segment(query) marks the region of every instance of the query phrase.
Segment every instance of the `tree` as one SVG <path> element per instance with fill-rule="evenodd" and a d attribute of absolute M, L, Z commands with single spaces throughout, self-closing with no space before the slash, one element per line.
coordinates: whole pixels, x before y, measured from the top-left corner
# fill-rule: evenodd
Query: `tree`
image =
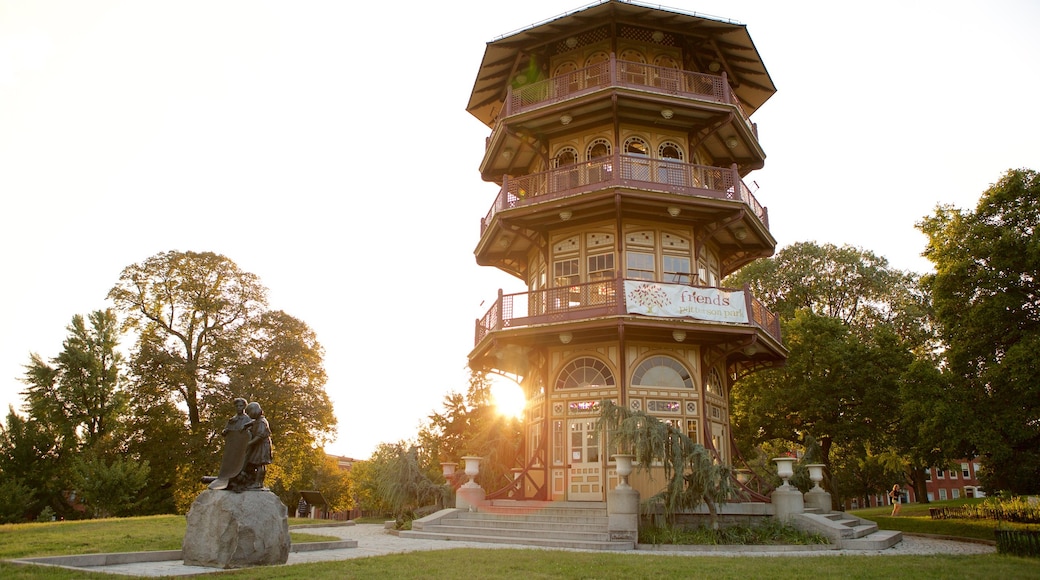
<path fill-rule="evenodd" d="M 434 480 L 420 464 L 419 449 L 415 446 L 402 441 L 394 444 L 381 443 L 363 468 L 358 484 L 362 491 L 362 495 L 372 501 L 369 505 L 394 517 L 399 526 L 413 518 L 417 509 L 439 503 L 443 498 L 446 491 L 445 485 Z"/>
<path fill-rule="evenodd" d="M 77 449 L 89 449 L 104 443 L 110 446 L 118 446 L 111 438 L 118 428 L 126 407 L 126 395 L 123 388 L 121 373 L 122 357 L 116 350 L 120 337 L 115 313 L 111 310 L 99 311 L 88 314 L 89 326 L 81 315 L 74 316 L 68 328 L 69 336 L 64 342 L 62 352 L 48 364 L 37 354 L 32 354 L 23 381 L 28 386 L 24 392 L 26 412 L 35 419 L 47 423 L 64 438 L 68 439 L 68 446 Z"/>
<path fill-rule="evenodd" d="M 831 472 L 831 450 L 835 445 L 848 450 L 853 443 L 881 449 L 891 445 L 900 425 L 900 387 L 903 375 L 914 360 L 927 359 L 935 350 L 927 295 L 918 287 L 917 276 L 890 268 L 886 260 L 862 249 L 802 242 L 781 250 L 774 258 L 752 263 L 724 282 L 728 285 L 746 285 L 780 317 L 784 340 L 790 351 L 786 366 L 749 375 L 738 380 L 732 390 L 733 432 L 744 455 L 750 455 L 753 447 L 774 438 L 801 445 L 809 436 L 820 444 L 821 460 Z"/>
<path fill-rule="evenodd" d="M 77 499 L 89 510 L 92 517 L 107 517 L 136 515 L 136 510 L 142 500 L 138 492 L 146 485 L 149 471 L 148 463 L 116 457 L 109 461 L 93 452 L 73 459 L 71 471 L 73 488 L 77 495 Z"/>
<path fill-rule="evenodd" d="M 424 469 L 434 478 L 441 472 L 440 461 L 458 461 L 462 456 L 471 455 L 482 457 L 480 474 L 477 480 L 489 493 L 493 493 L 513 483 L 512 468 L 522 466 L 518 464 L 523 438 L 521 426 L 518 419 L 501 415 L 491 401 L 489 381 L 485 373 L 472 372 L 466 395 L 451 391 L 444 399 L 442 412 L 433 412 L 419 432 L 418 458 Z"/>
<path fill-rule="evenodd" d="M 229 354 L 242 339 L 240 332 L 266 307 L 266 290 L 255 275 L 241 270 L 234 262 L 220 254 L 170 251 L 158 254 L 124 269 L 108 296 L 127 317 L 129 324 L 141 332 L 137 347 L 137 364 L 159 365 L 163 373 L 150 376 L 166 389 L 177 394 L 187 410 L 188 420 L 192 432 L 199 432 L 203 426 L 203 418 L 212 414 L 212 409 L 202 407 L 209 395 L 223 384 Z M 147 369 L 137 368 L 138 374 Z"/>
<path fill-rule="evenodd" d="M 258 401 L 271 424 L 275 463 L 269 469 L 268 484 L 290 498 L 325 460 L 320 447 L 334 435 L 336 420 L 325 387 L 324 352 L 313 331 L 303 322 L 283 312 L 266 310 L 266 290 L 255 275 L 243 271 L 228 258 L 215 253 L 165 252 L 126 268 L 109 296 L 138 334 L 130 359 L 131 393 L 128 448 L 150 463 L 152 474 L 143 492 L 150 498 L 147 509 L 185 510 L 201 489 L 199 477 L 216 472 L 223 446 L 218 437 L 235 396 Z"/>
<path fill-rule="evenodd" d="M 71 515 L 64 493 L 67 488 L 67 472 L 64 461 L 71 451 L 63 446 L 64 440 L 46 423 L 19 415 L 10 407 L 5 423 L 0 432 L 0 474 L 4 481 L 16 481 L 34 491 L 26 500 L 30 502 L 22 507 L 29 519 L 34 519 L 43 509 L 48 508 L 59 514 Z"/>
<path fill-rule="evenodd" d="M 923 277 L 922 284 L 932 295 L 950 377 L 962 404 L 971 411 L 971 420 L 963 430 L 970 444 L 982 454 L 987 469 L 980 479 L 987 489 L 1024 493 L 1040 493 L 1040 369 L 1035 362 L 1040 343 L 1040 174 L 1031 169 L 1011 170 L 982 194 L 974 212 L 941 205 L 917 226 L 929 238 L 924 255 L 934 264 L 935 273 Z"/>
<path fill-rule="evenodd" d="M 717 504 L 733 496 L 731 467 L 716 463 L 709 451 L 670 424 L 644 412 L 631 411 L 606 399 L 600 403 L 600 412 L 597 422 L 597 431 L 608 433 L 608 448 L 625 450 L 632 453 L 638 470 L 648 471 L 658 464 L 664 469 L 665 488 L 650 499 L 650 503 L 660 505 L 666 519 L 673 524 L 676 513 L 694 510 L 703 503 L 708 507 L 712 529 L 719 529 Z"/>

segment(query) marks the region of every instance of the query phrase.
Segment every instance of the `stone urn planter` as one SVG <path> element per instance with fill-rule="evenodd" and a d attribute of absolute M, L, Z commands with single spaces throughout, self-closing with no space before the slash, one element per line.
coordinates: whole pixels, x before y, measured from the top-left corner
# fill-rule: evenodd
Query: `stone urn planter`
<path fill-rule="evenodd" d="M 629 489 L 628 477 L 633 472 L 633 462 L 636 455 L 628 454 L 618 454 L 612 456 L 616 464 L 616 468 L 619 478 L 617 489 Z"/>
<path fill-rule="evenodd" d="M 782 487 L 786 488 L 790 487 L 789 480 L 793 475 L 793 465 L 795 461 L 795 458 L 789 457 L 779 457 L 773 459 L 777 466 L 777 474 L 782 479 L 783 483 Z"/>

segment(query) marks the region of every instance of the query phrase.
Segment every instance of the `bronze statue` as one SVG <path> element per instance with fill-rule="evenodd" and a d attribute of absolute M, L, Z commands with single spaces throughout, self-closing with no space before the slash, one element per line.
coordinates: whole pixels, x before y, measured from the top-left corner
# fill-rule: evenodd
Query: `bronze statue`
<path fill-rule="evenodd" d="M 221 468 L 216 478 L 210 477 L 203 478 L 203 483 L 209 483 L 209 489 L 218 490 L 241 491 L 266 489 L 263 484 L 266 473 L 266 466 L 272 462 L 271 429 L 258 402 L 247 403 L 244 398 L 235 398 L 233 402 L 237 413 L 229 419 L 222 433 L 225 439 L 225 446 Z"/>
<path fill-rule="evenodd" d="M 272 462 L 273 456 L 273 451 L 270 438 L 271 432 L 269 424 L 260 405 L 256 402 L 250 402 L 244 412 L 253 420 L 250 431 L 251 436 L 248 446 L 245 460 L 246 466 L 245 471 L 253 473 L 252 481 L 249 486 L 250 489 L 265 489 L 263 484 L 266 473 L 266 466 Z"/>

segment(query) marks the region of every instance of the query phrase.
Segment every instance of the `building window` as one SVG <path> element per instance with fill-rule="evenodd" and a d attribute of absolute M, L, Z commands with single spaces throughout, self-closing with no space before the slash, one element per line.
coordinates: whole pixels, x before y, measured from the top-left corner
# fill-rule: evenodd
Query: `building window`
<path fill-rule="evenodd" d="M 970 479 L 969 464 L 967 463 L 961 463 L 961 465 L 962 475 L 964 479 Z"/>
<path fill-rule="evenodd" d="M 939 469 L 937 469 L 937 476 L 939 480 L 945 479 L 945 470 Z"/>
<path fill-rule="evenodd" d="M 950 479 L 958 479 L 958 473 L 956 469 L 953 469 L 949 470 Z"/>
<path fill-rule="evenodd" d="M 929 468 L 925 470 L 924 478 L 925 476 L 925 481 L 932 481 L 932 472 L 931 468 Z"/>
<path fill-rule="evenodd" d="M 612 373 L 605 363 L 593 357 L 580 357 L 567 364 L 560 373 L 556 385 L 556 390 L 565 389 L 606 387 L 615 387 L 615 381 Z"/>
<path fill-rule="evenodd" d="M 588 267 L 588 278 L 590 282 L 609 280 L 613 279 L 615 269 L 613 252 L 589 256 L 587 259 Z"/>
<path fill-rule="evenodd" d="M 719 269 L 717 257 L 714 252 L 702 246 L 698 254 L 698 274 L 701 285 L 710 286 L 717 286 L 719 279 Z"/>
<path fill-rule="evenodd" d="M 952 495 L 952 499 L 958 499 L 960 496 L 960 490 L 959 488 L 955 488 L 951 490 Z"/>
<path fill-rule="evenodd" d="M 586 159 L 591 161 L 600 158 L 608 156 L 611 154 L 611 150 L 610 143 L 604 139 L 597 139 L 590 143 L 586 152 Z"/>
<path fill-rule="evenodd" d="M 947 491 L 945 488 L 941 488 L 937 491 L 939 491 L 939 499 L 940 501 L 947 500 Z"/>
<path fill-rule="evenodd" d="M 700 442 L 699 433 L 697 421 L 689 419 L 687 421 L 687 436 L 694 442 Z"/>
<path fill-rule="evenodd" d="M 646 141 L 639 137 L 630 137 L 624 144 L 623 150 L 626 156 L 622 163 L 623 173 L 623 178 L 641 181 L 650 181 L 650 172 L 649 147 Z"/>
<path fill-rule="evenodd" d="M 714 394 L 719 396 L 723 396 L 723 389 L 721 376 L 716 368 L 712 368 L 709 372 L 706 378 L 705 388 L 708 393 Z"/>
<path fill-rule="evenodd" d="M 553 422 L 553 456 L 553 463 L 558 465 L 564 463 L 564 446 L 563 421 L 557 420 Z"/>
<path fill-rule="evenodd" d="M 935 501 L 934 495 L 933 492 L 927 492 L 927 495 L 929 502 Z"/>
<path fill-rule="evenodd" d="M 633 373 L 632 382 L 634 386 L 681 388 L 693 389 L 693 382 L 690 373 L 682 363 L 671 357 L 658 355 L 650 357 L 638 365 Z"/>

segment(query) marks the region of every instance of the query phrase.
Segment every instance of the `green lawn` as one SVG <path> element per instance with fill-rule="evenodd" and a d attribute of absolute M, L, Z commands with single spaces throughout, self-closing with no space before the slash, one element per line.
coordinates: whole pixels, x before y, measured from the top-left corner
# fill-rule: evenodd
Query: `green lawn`
<path fill-rule="evenodd" d="M 271 567 L 215 573 L 213 578 L 274 579 L 412 578 L 453 579 L 464 577 L 488 579 L 532 580 L 554 578 L 640 579 L 659 578 L 768 578 L 804 576 L 814 578 L 911 578 L 915 580 L 938 578 L 970 578 L 1011 580 L 1021 578 L 1040 578 L 1040 560 L 997 555 L 971 556 L 856 556 L 748 557 L 682 556 L 651 553 L 604 553 L 485 549 L 451 549 L 442 551 L 409 553 L 322 563 Z M 0 558 L 108 552 L 178 549 L 186 526 L 182 516 L 157 516 L 151 517 L 0 526 Z M 59 580 L 115 577 L 40 566 L 19 566 L 0 561 L 0 578 Z M 905 517 L 894 519 L 905 523 L 918 518 L 912 510 L 904 510 Z M 293 541 L 300 541 L 294 532 Z"/>
<path fill-rule="evenodd" d="M 990 520 L 954 519 L 932 520 L 929 515 L 929 508 L 957 506 L 981 502 L 980 498 L 932 502 L 928 504 L 914 503 L 903 505 L 899 516 L 891 517 L 891 507 L 870 508 L 850 511 L 851 514 L 876 522 L 881 529 L 902 531 L 907 533 L 928 534 L 978 539 L 993 541 L 997 522 Z M 1036 526 L 1004 522 L 1000 525 L 1005 528 L 1022 529 L 1036 529 Z"/>
<path fill-rule="evenodd" d="M 144 517 L 0 525 L 0 559 L 8 559 L 40 556 L 143 551 L 180 550 L 186 527 L 186 519 L 182 516 L 165 515 Z M 339 539 L 291 531 L 291 541 L 298 543 L 314 541 L 330 541 Z M 290 524 L 309 522 L 314 520 L 299 520 L 292 518 Z"/>

